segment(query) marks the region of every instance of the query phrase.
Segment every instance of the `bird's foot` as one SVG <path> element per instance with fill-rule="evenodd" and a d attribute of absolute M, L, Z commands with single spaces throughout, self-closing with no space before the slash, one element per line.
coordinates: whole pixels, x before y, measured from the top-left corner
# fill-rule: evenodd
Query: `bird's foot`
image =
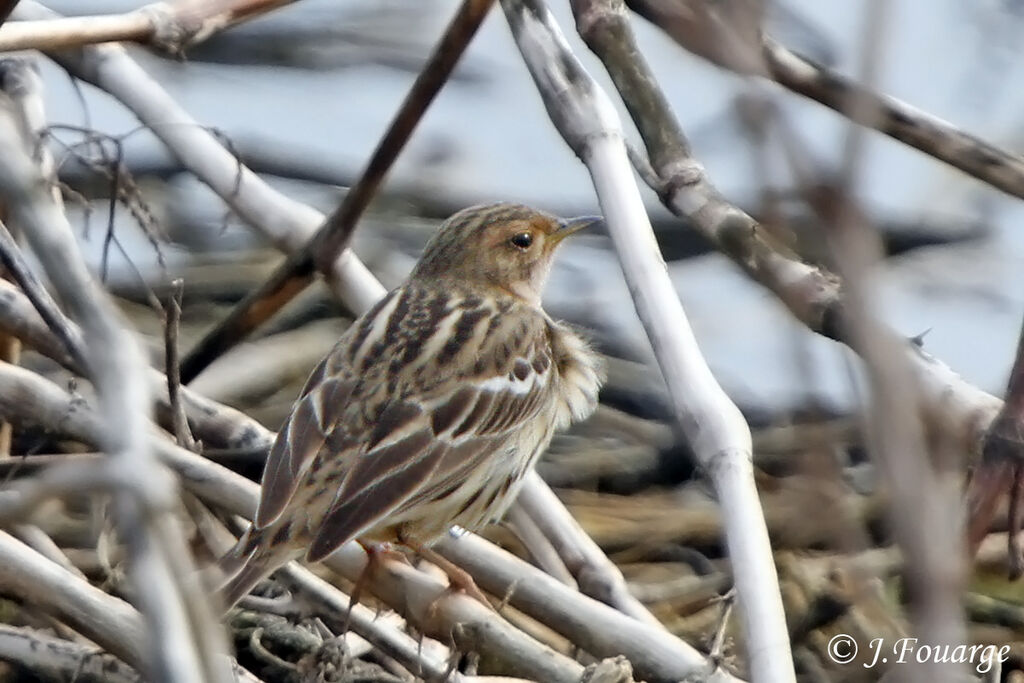
<path fill-rule="evenodd" d="M 398 560 L 408 565 L 410 563 L 406 554 L 392 544 L 384 542 L 369 542 L 356 539 L 356 541 L 363 549 L 367 557 L 367 562 L 356 581 L 350 594 L 349 605 L 343 621 L 342 634 L 348 631 L 353 606 L 359 602 L 366 586 L 370 581 L 374 572 L 381 568 L 386 560 Z"/>
<path fill-rule="evenodd" d="M 487 597 L 479 587 L 469 573 L 432 549 L 424 546 L 409 546 L 424 559 L 438 567 L 448 578 L 449 586 L 445 593 L 434 600 L 428 609 L 431 614 L 436 610 L 437 602 L 445 596 L 457 592 L 463 593 L 475 599 L 493 611 L 496 611 Z"/>

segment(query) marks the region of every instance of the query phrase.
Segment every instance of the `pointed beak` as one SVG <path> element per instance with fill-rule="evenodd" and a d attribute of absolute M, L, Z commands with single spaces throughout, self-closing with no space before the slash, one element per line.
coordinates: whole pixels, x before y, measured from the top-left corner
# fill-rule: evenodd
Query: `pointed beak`
<path fill-rule="evenodd" d="M 558 242 L 572 234 L 596 224 L 603 223 L 604 219 L 600 216 L 583 216 L 573 218 L 561 219 L 556 230 L 551 236 Z"/>

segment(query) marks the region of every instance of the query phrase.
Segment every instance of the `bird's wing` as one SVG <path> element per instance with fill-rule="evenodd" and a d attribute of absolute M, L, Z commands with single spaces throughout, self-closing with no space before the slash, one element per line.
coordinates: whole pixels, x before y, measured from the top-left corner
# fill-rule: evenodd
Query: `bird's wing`
<path fill-rule="evenodd" d="M 353 365 L 352 349 L 362 347 L 373 330 L 389 323 L 396 303 L 403 295 L 401 290 L 393 290 L 378 302 L 343 334 L 334 348 L 311 373 L 291 413 L 279 432 L 268 456 L 261 480 L 261 497 L 255 517 L 255 528 L 263 528 L 273 523 L 284 511 L 319 454 L 325 448 L 338 449 L 339 444 L 328 444 L 329 437 L 335 432 L 353 397 L 360 390 L 360 381 L 366 375 Z"/>
<path fill-rule="evenodd" d="M 359 536 L 388 515 L 448 494 L 467 480 L 467 476 L 513 434 L 528 427 L 549 401 L 554 372 L 548 347 L 526 334 L 491 351 L 503 357 L 497 365 L 502 371 L 471 375 L 461 378 L 454 393 L 447 383 L 432 394 L 408 397 L 388 404 L 366 440 L 366 450 L 355 458 L 313 540 L 306 557 L 312 562 L 323 558 L 340 545 Z"/>
<path fill-rule="evenodd" d="M 357 380 L 347 366 L 336 363 L 336 353 L 323 360 L 312 373 L 290 416 L 282 427 L 268 456 L 261 482 L 261 498 L 255 519 L 256 528 L 261 528 L 270 524 L 279 517 L 294 494 L 301 479 L 309 469 L 316 455 L 324 448 L 333 425 L 332 415 L 349 402 Z M 331 365 L 336 365 L 332 372 L 327 369 Z"/>

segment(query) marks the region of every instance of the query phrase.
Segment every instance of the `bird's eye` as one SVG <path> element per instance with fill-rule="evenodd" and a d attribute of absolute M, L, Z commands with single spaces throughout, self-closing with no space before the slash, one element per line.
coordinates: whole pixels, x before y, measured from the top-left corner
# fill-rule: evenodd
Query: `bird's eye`
<path fill-rule="evenodd" d="M 511 238 L 511 244 L 518 248 L 525 250 L 531 246 L 533 242 L 533 237 L 531 233 L 527 232 L 517 234 Z"/>

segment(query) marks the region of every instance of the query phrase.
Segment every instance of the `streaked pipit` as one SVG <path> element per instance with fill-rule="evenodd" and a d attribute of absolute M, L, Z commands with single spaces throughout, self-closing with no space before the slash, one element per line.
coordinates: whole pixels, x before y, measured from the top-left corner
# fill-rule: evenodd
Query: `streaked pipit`
<path fill-rule="evenodd" d="M 353 538 L 364 544 L 398 543 L 414 549 L 426 548 L 454 525 L 473 531 L 501 516 L 515 497 L 525 475 L 548 446 L 555 431 L 587 417 L 595 408 L 602 375 L 598 358 L 572 330 L 549 317 L 541 308 L 541 294 L 557 246 L 563 238 L 599 219 L 587 218 L 563 220 L 519 204 L 495 204 L 464 209 L 448 219 L 429 243 L 409 278 L 353 324 L 312 374 L 271 450 L 262 480 L 262 494 L 254 523 L 220 563 L 229 579 L 224 589 L 225 605 L 232 605 L 263 578 L 290 559 L 319 560 Z"/>

